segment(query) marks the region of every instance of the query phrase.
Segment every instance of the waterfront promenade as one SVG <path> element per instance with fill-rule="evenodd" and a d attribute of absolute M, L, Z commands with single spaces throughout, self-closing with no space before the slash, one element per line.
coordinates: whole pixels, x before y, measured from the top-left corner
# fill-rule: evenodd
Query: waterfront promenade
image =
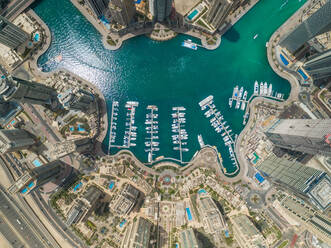
<path fill-rule="evenodd" d="M 224 34 L 232 27 L 250 10 L 260 1 L 258 0 L 253 0 L 249 2 L 249 5 L 242 6 L 237 9 L 232 15 L 227 18 L 226 23 L 223 29 L 216 33 L 212 35 L 206 33 L 194 28 L 181 27 L 167 27 L 159 23 L 155 23 L 154 27 L 150 27 L 132 28 L 127 34 L 120 36 L 118 34 L 110 32 L 100 20 L 96 19 L 88 8 L 82 5 L 76 0 L 71 0 L 71 2 L 81 13 L 98 31 L 102 36 L 102 41 L 105 48 L 111 50 L 117 50 L 122 46 L 123 42 L 134 37 L 142 35 L 146 35 L 152 39 L 158 41 L 166 41 L 175 37 L 177 32 L 178 33 L 186 35 L 191 36 L 200 40 L 203 47 L 209 50 L 215 50 L 220 46 L 221 42 L 221 36 Z M 209 42 L 211 39 L 211 37 L 215 37 L 217 41 L 213 42 Z M 158 25 L 162 26 L 162 28 L 158 28 Z M 110 43 L 107 41 L 109 40 L 113 41 Z M 170 31 L 163 31 L 167 29 Z M 156 29 L 159 32 L 155 32 Z"/>
<path fill-rule="evenodd" d="M 249 105 L 250 116 L 248 121 L 245 127 L 242 131 L 238 137 L 236 144 L 235 151 L 241 168 L 240 172 L 235 178 L 241 179 L 247 175 L 248 169 L 251 166 L 248 161 L 244 156 L 243 153 L 245 149 L 242 144 L 249 130 L 253 127 L 255 122 L 254 118 L 257 109 L 256 106 L 262 103 L 269 103 L 275 105 L 279 108 L 283 108 L 284 106 L 288 105 L 293 102 L 298 101 L 298 96 L 300 92 L 300 85 L 298 80 L 294 72 L 286 70 L 282 65 L 278 63 L 278 59 L 276 57 L 276 49 L 281 38 L 291 30 L 298 24 L 300 17 L 310 3 L 308 0 L 303 6 L 282 25 L 274 32 L 269 41 L 269 44 L 267 48 L 267 55 L 268 61 L 274 72 L 281 77 L 285 79 L 290 83 L 291 87 L 290 95 L 286 101 L 280 102 L 273 100 L 260 97 L 255 98 Z"/>

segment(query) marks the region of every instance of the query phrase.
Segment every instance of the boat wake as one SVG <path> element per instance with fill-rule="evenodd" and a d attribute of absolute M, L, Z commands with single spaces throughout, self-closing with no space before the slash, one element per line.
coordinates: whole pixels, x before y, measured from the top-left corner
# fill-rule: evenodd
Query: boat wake
<path fill-rule="evenodd" d="M 286 0 L 280 7 L 280 11 L 288 2 L 288 0 Z"/>

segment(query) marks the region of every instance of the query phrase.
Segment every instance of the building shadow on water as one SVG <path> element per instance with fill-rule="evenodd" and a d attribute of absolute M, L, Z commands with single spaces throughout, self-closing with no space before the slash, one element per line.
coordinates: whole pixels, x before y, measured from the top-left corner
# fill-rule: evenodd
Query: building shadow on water
<path fill-rule="evenodd" d="M 234 26 L 233 26 L 221 37 L 231 42 L 237 42 L 240 38 L 240 33 L 236 30 Z"/>

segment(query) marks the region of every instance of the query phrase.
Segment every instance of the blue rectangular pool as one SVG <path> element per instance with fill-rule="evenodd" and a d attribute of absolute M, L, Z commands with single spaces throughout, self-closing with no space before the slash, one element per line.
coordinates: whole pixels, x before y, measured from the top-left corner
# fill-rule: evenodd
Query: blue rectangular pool
<path fill-rule="evenodd" d="M 308 77 L 300 68 L 298 71 L 300 75 L 301 75 L 304 80 L 307 80 L 308 78 Z"/>
<path fill-rule="evenodd" d="M 263 183 L 265 179 L 264 179 L 260 173 L 256 173 L 255 176 L 255 178 L 260 182 L 258 183 Z"/>
<path fill-rule="evenodd" d="M 25 188 L 20 192 L 23 194 L 27 192 L 28 190 L 29 189 Z"/>
<path fill-rule="evenodd" d="M 195 9 L 195 10 L 191 12 L 188 16 L 188 19 L 191 20 L 197 15 L 199 11 Z"/>
<path fill-rule="evenodd" d="M 30 182 L 32 183 L 29 183 L 28 188 L 31 188 L 35 185 L 34 182 Z"/>
<path fill-rule="evenodd" d="M 280 57 L 282 61 L 284 64 L 285 65 L 287 66 L 289 63 L 287 59 L 281 54 L 280 53 Z"/>
<path fill-rule="evenodd" d="M 188 208 L 186 208 L 187 216 L 189 221 L 191 221 L 193 219 L 191 213 L 190 209 Z"/>

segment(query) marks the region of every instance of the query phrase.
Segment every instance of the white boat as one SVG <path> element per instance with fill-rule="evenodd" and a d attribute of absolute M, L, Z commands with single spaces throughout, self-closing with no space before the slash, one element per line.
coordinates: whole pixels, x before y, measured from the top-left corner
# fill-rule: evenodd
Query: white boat
<path fill-rule="evenodd" d="M 255 81 L 254 86 L 254 94 L 256 94 L 257 95 L 259 90 L 259 86 L 257 81 Z"/>
<path fill-rule="evenodd" d="M 152 161 L 152 153 L 150 151 L 148 154 L 148 162 L 151 163 Z"/>
<path fill-rule="evenodd" d="M 243 95 L 244 88 L 242 87 L 241 86 L 239 93 L 238 99 L 241 99 Z"/>
<path fill-rule="evenodd" d="M 192 41 L 188 39 L 188 40 L 183 41 L 181 45 L 184 47 L 195 50 L 199 49 L 198 48 L 197 44 L 193 43 Z"/>
<path fill-rule="evenodd" d="M 233 99 L 231 98 L 229 98 L 229 107 L 231 108 L 232 107 Z"/>
<path fill-rule="evenodd" d="M 240 107 L 240 102 L 241 104 L 240 100 L 237 100 L 236 104 L 235 109 L 239 109 Z"/>
<path fill-rule="evenodd" d="M 238 89 L 239 89 L 238 85 L 234 88 L 233 93 L 233 98 L 237 98 L 238 96 Z"/>
<path fill-rule="evenodd" d="M 260 85 L 260 90 L 259 91 L 260 95 L 263 95 L 263 88 L 264 90 L 263 82 L 261 82 Z"/>
<path fill-rule="evenodd" d="M 272 84 L 270 84 L 268 90 L 268 96 L 271 96 L 272 94 Z"/>
<path fill-rule="evenodd" d="M 241 110 L 245 110 L 246 104 L 247 103 L 243 102 L 242 101 Z"/>
<path fill-rule="evenodd" d="M 256 35 L 252 38 L 255 40 L 258 36 L 258 34 L 254 34 Z"/>
<path fill-rule="evenodd" d="M 264 88 L 263 89 L 264 95 L 267 95 L 268 93 L 268 86 L 266 81 L 264 84 Z"/>
<path fill-rule="evenodd" d="M 245 91 L 243 96 L 243 100 L 246 100 L 247 99 L 247 95 L 248 93 L 249 92 Z"/>
<path fill-rule="evenodd" d="M 205 145 L 201 134 L 199 134 L 198 137 L 198 141 L 201 148 L 203 148 Z"/>

